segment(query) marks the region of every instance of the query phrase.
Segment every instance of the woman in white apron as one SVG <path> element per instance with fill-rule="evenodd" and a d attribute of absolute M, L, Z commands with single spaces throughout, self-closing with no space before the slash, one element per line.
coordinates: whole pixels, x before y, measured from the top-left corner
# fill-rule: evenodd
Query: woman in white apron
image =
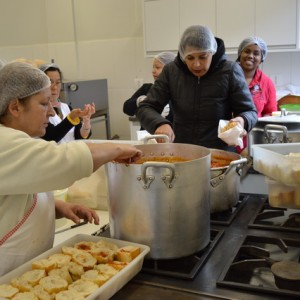
<path fill-rule="evenodd" d="M 90 175 L 105 163 L 114 160 L 118 162 L 125 162 L 134 161 L 141 156 L 141 151 L 130 145 L 109 143 L 98 144 L 86 143 L 81 141 L 65 143 L 60 145 L 37 138 L 45 134 L 45 129 L 49 122 L 49 117 L 54 115 L 50 100 L 50 80 L 42 71 L 28 64 L 19 62 L 11 62 L 0 68 L 0 159 L 1 163 L 0 174 L 1 181 L 0 190 L 0 276 L 15 268 L 52 247 L 53 243 L 55 226 L 55 215 L 69 218 L 77 223 L 82 219 L 99 225 L 99 219 L 96 213 L 92 210 L 79 205 L 54 200 L 51 191 L 68 187 L 77 180 Z"/>

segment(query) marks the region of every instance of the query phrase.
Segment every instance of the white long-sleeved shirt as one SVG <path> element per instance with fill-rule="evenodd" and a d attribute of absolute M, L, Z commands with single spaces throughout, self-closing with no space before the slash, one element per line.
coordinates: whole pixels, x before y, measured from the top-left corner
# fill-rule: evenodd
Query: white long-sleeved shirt
<path fill-rule="evenodd" d="M 0 239 L 12 228 L 13 228 L 24 215 L 32 204 L 34 193 L 51 191 L 68 187 L 77 180 L 92 174 L 93 168 L 92 156 L 86 144 L 80 141 L 66 143 L 58 145 L 54 142 L 48 142 L 41 139 L 36 139 L 32 138 L 22 131 L 17 130 L 0 125 L 0 176 L 1 180 L 0 187 Z"/>

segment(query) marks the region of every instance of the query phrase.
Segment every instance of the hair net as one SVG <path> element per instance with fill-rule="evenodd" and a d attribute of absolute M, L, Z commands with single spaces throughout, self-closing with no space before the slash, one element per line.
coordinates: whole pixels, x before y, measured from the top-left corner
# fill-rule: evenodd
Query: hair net
<path fill-rule="evenodd" d="M 247 46 L 255 44 L 256 45 L 261 49 L 262 59 L 262 61 L 264 61 L 267 55 L 267 46 L 265 42 L 261 38 L 257 37 L 249 37 L 245 39 L 240 43 L 240 44 L 238 48 L 238 60 L 241 54 L 241 53 Z"/>
<path fill-rule="evenodd" d="M 158 54 L 153 58 L 158 60 L 164 65 L 165 65 L 171 62 L 175 59 L 176 55 L 174 53 L 170 52 L 162 52 Z"/>
<path fill-rule="evenodd" d="M 29 64 L 20 62 L 13 62 L 5 64 L 0 70 L 0 116 L 3 115 L 7 108 L 10 101 L 14 99 L 22 99 L 34 95 L 47 88 L 50 87 L 50 80 L 47 75 L 37 68 Z"/>
<path fill-rule="evenodd" d="M 39 69 L 44 72 L 45 72 L 50 69 L 53 69 L 61 71 L 60 70 L 60 69 L 56 64 L 52 63 L 50 64 L 43 64 L 39 66 Z"/>
<path fill-rule="evenodd" d="M 194 25 L 189 27 L 183 32 L 180 42 L 179 47 L 179 53 L 182 60 L 184 60 L 186 56 L 192 53 L 199 52 L 210 52 L 213 54 L 215 54 L 217 50 L 217 43 L 213 34 L 209 28 L 205 26 L 198 25 Z M 195 51 L 189 52 L 187 54 L 186 49 L 188 47 L 192 47 L 196 50 Z"/>
<path fill-rule="evenodd" d="M 4 60 L 0 59 L 0 70 L 6 63 Z"/>

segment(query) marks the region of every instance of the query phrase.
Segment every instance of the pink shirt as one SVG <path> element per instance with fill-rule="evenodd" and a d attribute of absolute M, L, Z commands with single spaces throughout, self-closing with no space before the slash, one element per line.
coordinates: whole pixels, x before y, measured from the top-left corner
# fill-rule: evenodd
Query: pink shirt
<path fill-rule="evenodd" d="M 276 90 L 274 84 L 271 79 L 267 76 L 259 69 L 257 69 L 253 78 L 249 85 L 249 88 L 252 95 L 252 98 L 256 107 L 258 113 L 258 117 L 261 117 L 265 115 L 270 115 L 273 111 L 277 111 Z"/>

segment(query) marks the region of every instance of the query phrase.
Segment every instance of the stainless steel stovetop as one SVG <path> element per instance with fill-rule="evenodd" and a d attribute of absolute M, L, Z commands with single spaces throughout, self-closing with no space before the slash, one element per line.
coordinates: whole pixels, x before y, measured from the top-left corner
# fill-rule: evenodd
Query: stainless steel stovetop
<path fill-rule="evenodd" d="M 260 219 L 267 201 L 267 196 L 256 194 L 241 194 L 239 206 L 233 209 L 234 215 L 229 221 L 223 220 L 214 220 L 212 215 L 211 230 L 218 238 L 213 248 L 193 278 L 186 279 L 162 274 L 157 274 L 143 270 L 111 299 L 168 299 L 222 299 L 265 300 L 300 299 L 300 292 L 277 288 L 267 262 L 262 258 L 245 256 L 241 249 L 252 247 L 259 248 L 267 248 L 270 257 L 278 260 L 285 259 L 299 261 L 300 251 L 300 235 L 296 225 L 296 229 L 280 228 L 281 223 L 275 218 L 274 224 L 270 227 L 271 219 L 267 218 L 267 224 L 261 223 L 257 226 L 255 219 Z M 289 215 L 289 210 L 284 210 L 284 215 Z M 249 258 L 252 262 L 248 263 Z"/>

